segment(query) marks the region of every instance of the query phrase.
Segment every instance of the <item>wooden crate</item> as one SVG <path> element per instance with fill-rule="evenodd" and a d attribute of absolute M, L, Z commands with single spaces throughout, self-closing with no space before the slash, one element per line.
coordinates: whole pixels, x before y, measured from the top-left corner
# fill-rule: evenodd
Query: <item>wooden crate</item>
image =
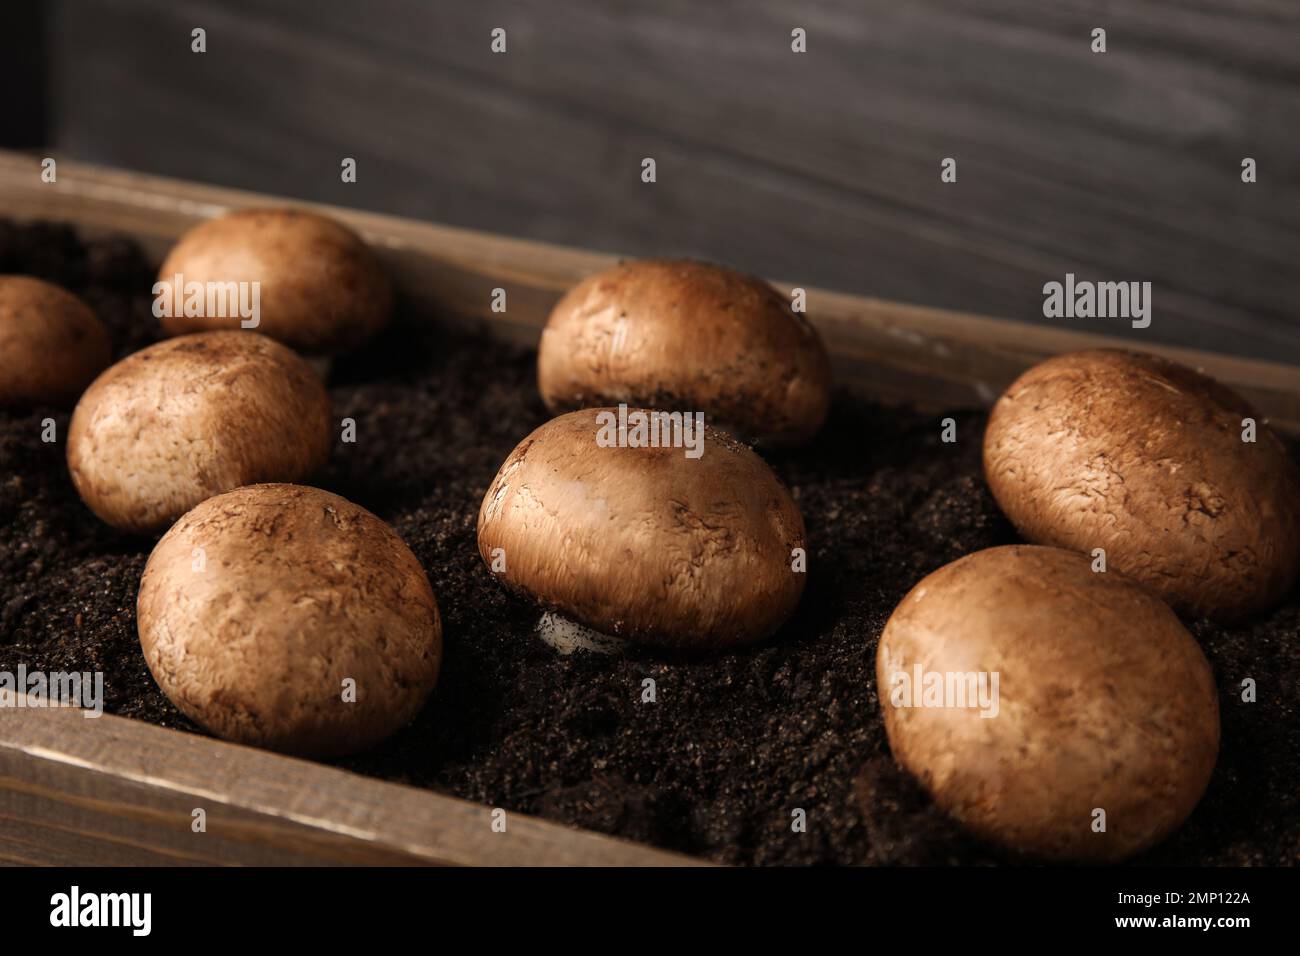
<path fill-rule="evenodd" d="M 385 783 L 333 768 L 111 716 L 88 720 L 77 711 L 0 708 L 0 862 L 46 864 L 271 864 L 686 865 L 695 860 L 509 812 L 505 833 L 493 832 L 490 808 L 415 788 Z M 837 380 L 876 398 L 933 409 L 989 404 L 1020 371 L 1047 355 L 1087 347 L 1126 344 L 1115 339 L 808 289 L 809 315 L 821 330 L 833 358 Z M 614 261 L 610 256 L 338 208 L 317 207 L 354 227 L 376 247 L 404 295 L 432 314 L 468 322 L 487 322 L 502 339 L 534 345 L 552 302 L 579 278 Z M 125 234 L 135 239 L 156 259 L 192 224 L 235 208 L 284 203 L 273 197 L 61 162 L 56 184 L 43 183 L 37 158 L 0 152 L 0 208 L 7 217 L 73 222 L 85 235 Z M 1204 369 L 1245 395 L 1275 427 L 1300 434 L 1300 368 L 1153 345 L 1152 350 Z M 493 288 L 508 289 L 509 314 L 495 316 L 488 307 Z M 206 811 L 206 833 L 197 836 L 191 826 L 194 809 Z"/>

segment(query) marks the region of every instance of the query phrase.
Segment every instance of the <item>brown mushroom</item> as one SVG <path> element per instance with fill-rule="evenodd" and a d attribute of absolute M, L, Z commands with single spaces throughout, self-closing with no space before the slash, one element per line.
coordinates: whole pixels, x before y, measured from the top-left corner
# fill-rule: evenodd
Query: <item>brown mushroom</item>
<path fill-rule="evenodd" d="M 1115 862 L 1162 841 L 1191 813 L 1211 777 L 1219 742 L 1218 704 L 1211 670 L 1198 645 L 1163 601 L 1114 572 L 1095 573 L 1087 556 L 1054 548 L 1010 545 L 969 554 L 926 577 L 901 601 L 886 625 L 877 653 L 877 687 L 894 758 L 922 782 L 939 806 L 979 836 L 1019 854 L 1055 861 Z"/>
<path fill-rule="evenodd" d="M 295 352 L 258 334 L 215 331 L 167 340 L 132 354 L 103 373 L 84 394 L 71 417 L 67 454 L 72 481 L 84 501 L 103 521 L 128 531 L 145 532 L 160 530 L 206 498 L 248 483 L 301 480 L 323 465 L 330 451 L 330 399 L 320 379 Z"/>
<path fill-rule="evenodd" d="M 685 260 L 646 260 L 623 263 L 582 280 L 553 309 L 543 333 L 538 356 L 539 389 L 547 406 L 554 414 L 582 407 L 619 404 L 704 412 L 711 422 L 746 438 L 774 444 L 794 444 L 806 441 L 821 427 L 830 405 L 830 363 L 817 331 L 769 285 L 755 277 L 720 266 Z"/>
<path fill-rule="evenodd" d="M 334 354 L 356 346 L 381 330 L 389 322 L 393 298 L 390 280 L 362 239 L 341 223 L 310 212 L 288 209 L 247 209 L 204 222 L 187 232 L 170 252 L 159 271 L 157 291 L 165 314 L 159 318 L 168 334 L 248 328 L 252 321 L 239 308 L 242 287 L 245 304 L 251 303 L 255 288 L 259 306 L 255 330 L 307 354 Z M 192 286 L 202 294 L 202 304 L 187 310 L 184 291 Z M 209 300 L 208 290 L 220 293 Z"/>
<path fill-rule="evenodd" d="M 103 323 L 80 298 L 53 284 L 28 276 L 0 276 L 0 407 L 49 405 L 63 408 L 73 404 L 92 379 L 111 362 L 111 340 Z"/>
<path fill-rule="evenodd" d="M 441 658 L 441 623 L 436 600 L 420 562 L 391 527 L 365 509 L 320 489 L 286 484 L 250 485 L 206 500 L 180 519 L 159 541 L 146 564 L 137 601 L 138 632 L 145 660 L 163 692 L 185 714 L 219 737 L 279 751 L 317 757 L 344 755 L 370 748 L 413 720 L 436 684 Z"/>
<path fill-rule="evenodd" d="M 1243 399 L 1204 375 L 1161 357 L 1131 352 L 1100 350 L 1061 355 L 1031 368 L 1006 391 L 992 411 L 984 441 L 984 465 L 989 486 L 1005 513 L 1028 540 L 1088 552 L 1103 548 L 1108 565 L 1150 587 L 1181 611 L 1227 619 L 1269 607 L 1288 590 L 1300 569 L 1300 477 L 1284 446 L 1260 421 L 1253 442 L 1243 440 L 1243 420 L 1255 416 Z"/>
<path fill-rule="evenodd" d="M 698 457 L 689 457 L 684 447 L 639 447 L 630 442 L 612 445 L 601 438 L 615 409 L 587 409 L 561 416 L 539 427 L 515 448 L 486 492 L 478 520 L 478 542 L 483 559 L 508 585 L 598 633 L 663 648 L 716 649 L 756 641 L 773 634 L 797 606 L 803 587 L 804 526 L 798 508 L 771 469 L 747 447 L 705 425 Z"/>

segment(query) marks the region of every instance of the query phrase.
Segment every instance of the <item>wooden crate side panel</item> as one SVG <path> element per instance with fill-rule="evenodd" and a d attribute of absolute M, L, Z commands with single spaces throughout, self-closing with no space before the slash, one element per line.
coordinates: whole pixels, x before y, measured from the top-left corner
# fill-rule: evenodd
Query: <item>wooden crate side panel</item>
<path fill-rule="evenodd" d="M 0 712 L 0 861 L 12 863 L 167 864 L 240 864 L 685 865 L 693 862 L 684 857 L 507 812 L 505 832 L 494 831 L 492 809 L 432 792 L 378 781 L 326 766 L 112 716 L 88 719 L 72 709 L 5 709 Z M 206 813 L 206 833 L 193 832 L 194 809 Z"/>

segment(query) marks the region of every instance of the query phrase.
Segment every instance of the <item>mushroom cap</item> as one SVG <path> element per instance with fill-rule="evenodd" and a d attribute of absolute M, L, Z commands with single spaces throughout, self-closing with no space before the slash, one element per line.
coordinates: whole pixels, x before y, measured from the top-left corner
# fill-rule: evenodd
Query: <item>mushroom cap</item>
<path fill-rule="evenodd" d="M 1208 377 L 1169 360 L 1142 353 L 1098 349 L 1058 356 L 1034 366 L 1014 382 L 993 408 L 984 439 L 984 467 L 989 487 L 1006 514 L 1027 540 L 1087 552 L 1103 547 L 1108 565 L 1149 586 L 1180 611 L 1226 619 L 1264 609 L 1284 595 L 1300 569 L 1300 477 L 1283 444 L 1260 422 L 1255 443 L 1242 442 L 1242 419 L 1255 415 L 1240 397 Z"/>
<path fill-rule="evenodd" d="M 441 658 L 441 625 L 437 602 L 418 559 L 389 525 L 358 505 L 319 489 L 285 484 L 245 486 L 206 500 L 182 517 L 157 543 L 143 573 L 137 603 L 138 634 L 145 659 L 160 688 L 181 711 L 214 734 L 233 741 L 305 756 L 326 757 L 358 752 L 372 746 L 413 720 L 437 682 Z M 344 700 L 345 680 L 354 680 L 355 700 Z"/>
<path fill-rule="evenodd" d="M 111 339 L 105 326 L 80 298 L 53 284 L 28 276 L 0 276 L 0 407 L 48 405 L 63 407 L 72 405 L 85 388 L 111 361 Z"/>
<path fill-rule="evenodd" d="M 824 423 L 830 403 L 830 363 L 818 333 L 776 290 L 760 279 L 725 267 L 693 261 L 652 259 L 622 263 L 583 280 L 557 302 L 544 329 L 537 357 L 540 395 L 552 413 L 617 403 L 686 411 L 702 411 L 716 424 L 748 439 L 787 445 L 808 441 Z"/>
<path fill-rule="evenodd" d="M 797 606 L 804 584 L 804 573 L 792 571 L 792 550 L 804 547 L 803 517 L 783 484 L 754 451 L 706 425 L 703 456 L 690 460 L 679 447 L 598 447 L 598 415 L 611 409 L 587 409 L 560 416 L 539 427 L 513 450 L 488 489 L 478 519 L 479 550 L 491 568 L 494 549 L 504 549 L 505 570 L 499 575 L 509 586 L 599 632 L 662 648 L 713 649 L 753 642 L 772 635 Z"/>
<path fill-rule="evenodd" d="M 886 625 L 877 653 L 877 686 L 893 756 L 925 786 L 939 806 L 980 837 L 1013 851 L 1046 860 L 1098 862 L 1119 861 L 1159 842 L 1186 819 L 1204 792 L 1215 763 L 1219 740 L 1218 702 L 1211 670 L 1201 650 L 1167 604 L 1114 572 L 1093 573 L 1088 557 L 1055 548 L 1006 545 L 970 554 L 928 575 L 900 602 Z M 902 674 L 914 681 L 918 664 L 924 674 L 998 673 L 996 715 L 982 718 L 980 707 L 904 706 Z M 1093 832 L 1095 809 L 1105 810 L 1105 832 Z"/>
<path fill-rule="evenodd" d="M 138 533 L 160 530 L 206 498 L 257 481 L 302 480 L 324 464 L 331 446 L 330 399 L 322 382 L 302 358 L 289 349 L 261 335 L 241 332 L 208 332 L 166 340 L 135 353 L 109 368 L 89 387 L 75 408 L 69 428 L 67 455 L 72 481 L 83 500 L 105 523 Z"/>
<path fill-rule="evenodd" d="M 259 282 L 260 323 L 255 330 L 305 353 L 332 354 L 354 347 L 380 331 L 390 320 L 393 298 L 390 280 L 365 242 L 354 232 L 334 220 L 309 212 L 290 209 L 247 209 L 204 222 L 187 232 L 170 252 L 159 271 L 159 282 L 173 283 L 175 275 L 182 275 L 185 283 Z M 227 308 L 224 315 L 162 317 L 161 322 L 167 334 L 240 329 L 237 309 Z"/>

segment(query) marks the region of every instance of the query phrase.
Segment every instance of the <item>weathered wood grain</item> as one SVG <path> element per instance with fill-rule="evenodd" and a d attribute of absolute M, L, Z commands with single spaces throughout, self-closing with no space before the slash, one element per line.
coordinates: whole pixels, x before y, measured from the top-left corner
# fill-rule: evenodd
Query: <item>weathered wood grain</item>
<path fill-rule="evenodd" d="M 1300 363 L 1300 270 L 1300 57 L 1300 7 L 1289 0 L 1052 0 L 864 0 L 589 3 L 582 0 L 442 2 L 122 0 L 89 5 L 61 0 L 52 6 L 53 144 L 73 157 L 624 254 L 687 253 L 729 261 L 756 272 L 856 293 L 1043 324 L 1041 285 L 1070 271 L 1086 279 L 1151 280 L 1155 288 L 1155 319 L 1149 330 L 1076 320 L 1074 330 Z M 344 186 L 337 175 L 343 155 L 359 159 L 360 181 Z M 941 184 L 938 162 L 949 155 L 960 163 L 957 184 Z M 645 155 L 658 159 L 659 182 L 641 184 L 638 164 Z M 189 53 L 189 30 L 208 29 L 209 53 Z M 489 52 L 489 30 L 507 28 L 509 53 Z M 1090 52 L 1089 30 L 1108 29 L 1109 53 Z M 1258 159 L 1260 182 L 1239 181 L 1243 156 Z M 792 27 L 808 30 L 808 54 L 789 52 Z"/>
<path fill-rule="evenodd" d="M 832 355 L 838 382 L 887 401 L 906 402 L 931 410 L 989 404 L 1022 370 L 1049 355 L 1080 348 L 1124 344 L 1123 340 L 860 297 L 809 288 L 809 317 L 822 330 Z M 615 261 L 608 255 L 335 207 L 320 207 L 357 228 L 380 252 L 404 296 L 433 315 L 488 325 L 493 333 L 520 344 L 535 344 L 552 303 L 581 277 Z M 57 184 L 41 183 L 33 157 L 0 153 L 0 207 L 19 217 L 74 221 L 88 232 L 130 234 L 158 259 L 181 232 L 199 220 L 241 206 L 283 203 L 280 198 L 65 162 Z M 1300 432 L 1300 371 L 1295 366 L 1152 345 L 1152 350 L 1204 369 L 1241 392 L 1279 429 Z M 508 290 L 509 312 L 494 315 L 487 309 L 494 287 Z"/>
<path fill-rule="evenodd" d="M 110 716 L 86 720 L 78 710 L 0 710 L 0 863 L 62 865 L 322 865 L 691 865 L 687 858 L 507 812 L 505 832 L 492 830 L 491 808 L 413 788 L 376 781 L 333 768 Z M 205 811 L 205 832 L 193 831 L 194 810 Z"/>

